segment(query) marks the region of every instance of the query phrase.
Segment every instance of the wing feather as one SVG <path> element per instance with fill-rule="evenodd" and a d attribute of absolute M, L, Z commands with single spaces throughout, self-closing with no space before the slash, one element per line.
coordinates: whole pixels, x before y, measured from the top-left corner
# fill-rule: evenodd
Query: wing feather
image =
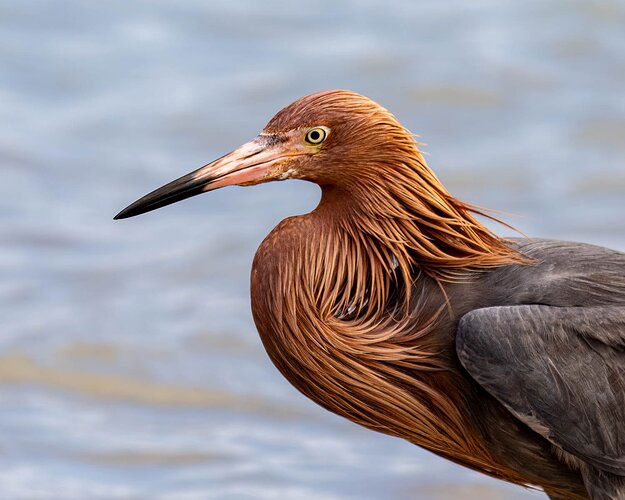
<path fill-rule="evenodd" d="M 456 347 L 460 361 L 472 377 L 522 421 L 561 449 L 604 471 L 625 477 L 625 306 L 617 305 L 586 307 L 555 307 L 544 305 L 519 305 L 477 309 L 463 316 L 459 322 Z"/>

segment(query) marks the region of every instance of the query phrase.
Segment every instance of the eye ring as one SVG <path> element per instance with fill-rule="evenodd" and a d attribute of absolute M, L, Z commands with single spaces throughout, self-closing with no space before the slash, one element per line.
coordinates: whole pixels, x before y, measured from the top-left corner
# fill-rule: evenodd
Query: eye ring
<path fill-rule="evenodd" d="M 321 127 L 314 127 L 307 131 L 305 137 L 305 141 L 310 144 L 314 145 L 318 145 L 322 143 L 326 139 L 328 134 L 325 128 Z"/>

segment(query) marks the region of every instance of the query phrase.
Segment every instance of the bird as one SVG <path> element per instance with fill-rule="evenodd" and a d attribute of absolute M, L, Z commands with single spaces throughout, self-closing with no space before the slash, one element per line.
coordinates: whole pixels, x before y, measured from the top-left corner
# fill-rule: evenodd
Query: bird
<path fill-rule="evenodd" d="M 270 181 L 301 179 L 321 186 L 320 202 L 312 212 L 282 220 L 262 242 L 253 260 L 250 285 L 252 313 L 259 335 L 272 363 L 295 388 L 322 407 L 368 429 L 403 439 L 465 467 L 519 486 L 541 489 L 552 499 L 625 499 L 625 253 L 589 244 L 526 237 L 503 238 L 490 229 L 484 217 L 503 223 L 493 213 L 452 196 L 426 163 L 420 141 L 385 107 L 358 93 L 345 90 L 327 90 L 304 96 L 279 111 L 254 139 L 222 157 L 154 191 L 123 209 L 114 219 L 129 218 L 205 192 L 228 186 L 251 186 Z"/>

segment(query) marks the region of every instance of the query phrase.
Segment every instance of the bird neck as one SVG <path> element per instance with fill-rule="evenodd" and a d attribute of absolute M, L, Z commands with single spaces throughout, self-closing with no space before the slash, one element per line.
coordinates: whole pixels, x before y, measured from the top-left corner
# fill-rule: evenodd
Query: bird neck
<path fill-rule="evenodd" d="M 450 331 L 450 313 L 439 282 L 425 273 L 420 273 L 406 244 L 407 235 L 386 225 L 371 224 L 364 220 L 367 213 L 347 195 L 334 190 L 324 189 L 323 199 L 318 208 L 310 214 L 285 220 L 261 244 L 254 261 L 251 284 L 253 314 L 260 336 L 273 363 L 298 390 L 325 408 L 370 429 L 406 439 L 457 462 L 499 477 L 504 475 L 486 449 L 454 394 L 463 392 L 453 385 L 459 380 L 452 367 L 453 336 Z"/>
<path fill-rule="evenodd" d="M 483 216 L 497 222 L 501 221 L 452 196 L 428 167 L 420 151 L 415 146 L 407 151 L 397 147 L 382 160 L 372 159 L 358 168 L 359 176 L 352 171 L 338 184 L 323 185 L 321 202 L 315 211 L 328 220 L 333 220 L 348 233 L 358 233 L 364 238 L 373 239 L 378 247 L 388 249 L 399 263 L 405 279 L 414 268 L 440 281 L 455 281 L 476 271 L 516 263 L 526 263 L 527 259 L 476 219 L 476 215 Z"/>

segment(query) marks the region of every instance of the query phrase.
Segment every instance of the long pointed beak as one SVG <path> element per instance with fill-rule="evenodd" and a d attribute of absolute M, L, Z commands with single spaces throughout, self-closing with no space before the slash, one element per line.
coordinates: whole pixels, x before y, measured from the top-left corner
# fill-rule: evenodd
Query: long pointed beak
<path fill-rule="evenodd" d="M 293 154 L 286 154 L 279 144 L 271 144 L 267 137 L 260 136 L 228 154 L 196 170 L 153 191 L 131 204 L 115 216 L 115 220 L 128 218 L 148 212 L 208 191 L 214 190 L 224 186 L 254 184 L 267 180 L 276 169 L 277 164 Z"/>

